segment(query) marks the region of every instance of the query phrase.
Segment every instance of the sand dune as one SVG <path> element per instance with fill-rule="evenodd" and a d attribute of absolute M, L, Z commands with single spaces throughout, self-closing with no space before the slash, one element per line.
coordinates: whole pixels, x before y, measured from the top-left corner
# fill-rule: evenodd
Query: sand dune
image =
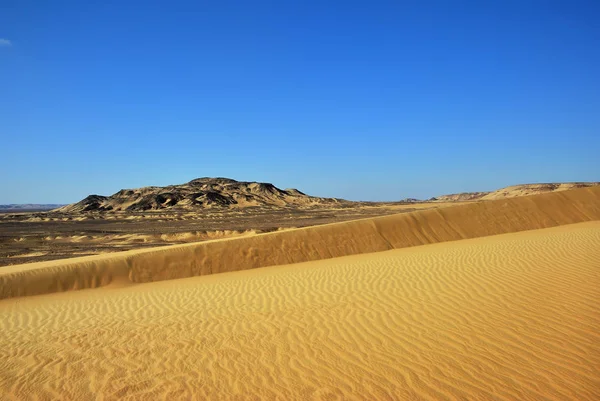
<path fill-rule="evenodd" d="M 225 400 L 247 399 L 312 400 L 600 400 L 600 221 L 587 223 L 284 266 L 122 287 L 115 287 L 4 300 L 0 306 L 0 398 L 17 400 L 84 399 L 202 399 Z"/>
<path fill-rule="evenodd" d="M 492 200 L 515 197 L 528 196 L 550 192 L 557 192 L 592 186 L 599 186 L 600 182 L 568 182 L 564 183 L 552 183 L 526 184 L 516 185 L 507 187 L 491 192 L 480 198 L 483 200 Z"/>
<path fill-rule="evenodd" d="M 162 234 L 106 234 L 84 235 L 59 236 L 53 235 L 42 237 L 43 241 L 83 242 L 116 243 L 128 244 L 134 242 L 186 241 L 199 241 L 213 239 L 228 238 L 251 235 L 254 235 L 260 232 L 259 230 L 206 230 L 202 231 L 182 232 Z M 25 241 L 29 238 L 23 237 L 13 239 L 17 242 Z"/>
<path fill-rule="evenodd" d="M 323 259 L 477 237 L 542 228 L 600 219 L 600 186 L 526 197 L 469 204 L 452 207 L 418 211 L 395 215 L 299 229 L 233 239 L 164 247 L 153 250 L 138 250 L 62 260 L 10 266 L 0 269 L 0 298 L 4 298 L 102 286 L 114 281 L 139 283 L 233 271 Z"/>
<path fill-rule="evenodd" d="M 473 201 L 488 200 L 493 200 L 541 194 L 551 192 L 557 192 L 593 186 L 600 186 L 600 182 L 564 182 L 562 183 L 551 183 L 523 184 L 510 186 L 489 192 L 467 192 L 438 196 L 431 199 L 432 201 L 439 202 Z"/>

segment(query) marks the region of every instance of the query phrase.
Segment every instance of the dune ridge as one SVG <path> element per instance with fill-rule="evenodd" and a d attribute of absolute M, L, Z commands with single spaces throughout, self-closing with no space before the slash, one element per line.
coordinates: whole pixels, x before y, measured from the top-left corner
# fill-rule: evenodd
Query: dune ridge
<path fill-rule="evenodd" d="M 432 198 L 429 201 L 439 202 L 492 200 L 534 195 L 551 192 L 557 192 L 579 188 L 594 186 L 599 186 L 600 182 L 564 182 L 560 183 L 548 183 L 526 184 L 522 184 L 505 187 L 494 191 L 486 192 L 467 192 L 443 195 Z"/>
<path fill-rule="evenodd" d="M 600 400 L 600 221 L 549 228 L 291 265 L 151 283 L 137 286 L 2 300 L 0 313 L 0 398 L 11 400 L 122 400 L 241 400 L 252 399 L 283 400 Z"/>
<path fill-rule="evenodd" d="M 396 215 L 304 228 L 240 238 L 211 241 L 146 250 L 138 250 L 63 260 L 10 266 L 0 269 L 0 299 L 104 286 L 112 282 L 137 283 L 157 281 L 310 261 L 450 241 L 550 227 L 600 219 L 600 186 L 559 192 L 418 211 Z"/>

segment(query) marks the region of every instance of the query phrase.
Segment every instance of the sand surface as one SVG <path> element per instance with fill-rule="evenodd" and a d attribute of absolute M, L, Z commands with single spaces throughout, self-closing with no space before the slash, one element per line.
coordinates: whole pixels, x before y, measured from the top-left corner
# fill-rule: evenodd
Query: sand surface
<path fill-rule="evenodd" d="M 65 213 L 54 212 L 38 213 L 0 213 L 0 266 L 37 262 L 136 249 L 171 245 L 244 235 L 248 233 L 262 233 L 297 227 L 304 227 L 407 212 L 419 209 L 454 206 L 457 202 L 447 203 L 366 204 L 357 202 L 345 207 L 334 204 L 310 208 L 271 208 L 267 207 L 206 209 L 187 211 L 163 211 L 99 213 L 93 212 L 85 213 L 81 212 Z"/>
<path fill-rule="evenodd" d="M 116 282 L 139 283 L 189 277 L 325 259 L 492 235 L 543 228 L 588 221 L 600 220 L 600 186 L 524 197 L 482 202 L 352 221 L 236 238 L 141 250 L 137 250 L 61 260 L 0 267 L 0 299 L 98 287 Z"/>
<path fill-rule="evenodd" d="M 0 300 L 0 399 L 16 400 L 55 399 L 85 400 L 148 399 L 173 399 L 386 400 L 599 400 L 600 396 L 600 225 L 599 221 L 296 264 L 199 277 L 140 284 L 114 282 L 102 288 Z"/>

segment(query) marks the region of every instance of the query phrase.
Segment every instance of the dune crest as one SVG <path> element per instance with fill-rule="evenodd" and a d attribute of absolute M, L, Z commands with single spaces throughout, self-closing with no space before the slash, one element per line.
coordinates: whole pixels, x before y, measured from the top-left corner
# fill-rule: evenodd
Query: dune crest
<path fill-rule="evenodd" d="M 115 280 L 139 283 L 251 269 L 261 267 L 303 262 L 450 241 L 556 226 L 600 219 L 600 186 L 567 191 L 456 206 L 298 229 L 227 240 L 220 240 L 164 247 L 148 250 L 140 250 L 55 261 L 10 266 L 0 269 L 0 299 L 103 286 Z"/>

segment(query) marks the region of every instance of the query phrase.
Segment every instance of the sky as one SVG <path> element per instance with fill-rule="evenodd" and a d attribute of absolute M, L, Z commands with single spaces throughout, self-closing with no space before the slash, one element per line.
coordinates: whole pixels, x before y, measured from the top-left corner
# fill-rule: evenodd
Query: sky
<path fill-rule="evenodd" d="M 521 183 L 600 180 L 600 1 L 505 0 L 501 1 L 188 1 L 58 1 L 0 0 L 0 203 L 73 203 L 90 194 L 109 195 L 123 188 L 184 183 L 197 177 L 212 176 L 272 183 L 281 188 L 295 187 L 311 195 L 361 200 L 397 200 L 407 197 L 426 198 L 447 193 L 490 190 Z"/>

